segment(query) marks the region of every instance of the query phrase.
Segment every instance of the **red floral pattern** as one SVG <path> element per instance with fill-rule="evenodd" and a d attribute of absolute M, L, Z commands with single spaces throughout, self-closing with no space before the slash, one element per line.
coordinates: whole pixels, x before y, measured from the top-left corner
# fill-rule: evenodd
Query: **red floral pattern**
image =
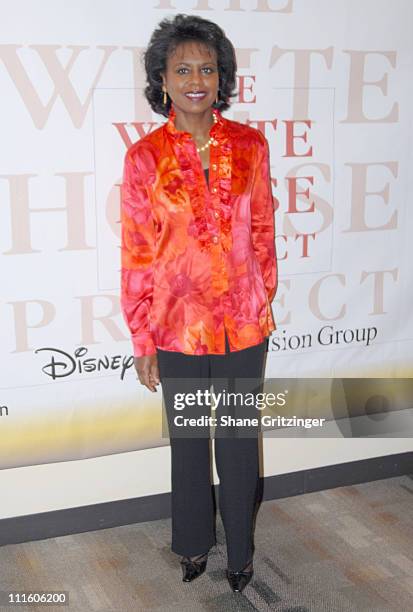
<path fill-rule="evenodd" d="M 121 304 L 123 316 L 130 330 L 135 356 L 154 354 L 157 348 L 196 355 L 225 353 L 225 329 L 228 336 L 231 351 L 241 350 L 260 342 L 276 328 L 271 309 L 277 286 L 277 268 L 274 239 L 274 204 L 271 189 L 268 144 L 261 132 L 249 126 L 224 118 L 218 110 L 212 109 L 217 120 L 210 129 L 210 136 L 214 139 L 210 149 L 209 188 L 205 181 L 201 161 L 191 134 L 176 129 L 174 121 L 176 116 L 172 106 L 167 122 L 131 146 L 126 153 L 121 191 L 121 216 L 122 230 L 121 253 Z"/>

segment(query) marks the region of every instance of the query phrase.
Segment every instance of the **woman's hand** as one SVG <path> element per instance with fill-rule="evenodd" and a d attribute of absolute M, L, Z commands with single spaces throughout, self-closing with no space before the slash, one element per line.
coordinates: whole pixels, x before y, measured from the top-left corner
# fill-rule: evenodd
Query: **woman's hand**
<path fill-rule="evenodd" d="M 156 386 L 160 381 L 158 365 L 157 354 L 150 355 L 139 357 L 134 357 L 134 364 L 140 383 L 146 386 L 150 391 L 155 392 L 157 391 Z"/>

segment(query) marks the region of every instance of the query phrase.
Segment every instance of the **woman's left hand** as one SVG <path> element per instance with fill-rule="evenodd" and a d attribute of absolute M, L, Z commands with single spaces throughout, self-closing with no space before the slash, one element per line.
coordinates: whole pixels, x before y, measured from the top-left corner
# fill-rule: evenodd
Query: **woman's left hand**
<path fill-rule="evenodd" d="M 155 392 L 157 391 L 156 386 L 160 381 L 157 357 L 157 354 L 153 354 L 134 358 L 134 365 L 140 382 L 147 387 L 150 391 Z"/>

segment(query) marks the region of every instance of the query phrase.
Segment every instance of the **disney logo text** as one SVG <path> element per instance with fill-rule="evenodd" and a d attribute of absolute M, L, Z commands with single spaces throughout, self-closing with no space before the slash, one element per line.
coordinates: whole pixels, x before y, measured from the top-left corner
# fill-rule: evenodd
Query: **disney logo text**
<path fill-rule="evenodd" d="M 88 350 L 86 347 L 80 347 L 75 350 L 73 356 L 66 352 L 56 348 L 46 347 L 34 350 L 35 353 L 46 351 L 51 352 L 50 361 L 42 367 L 42 371 L 47 375 L 55 379 L 69 376 L 75 373 L 86 373 L 107 370 L 120 370 L 120 378 L 123 380 L 126 370 L 134 365 L 134 356 L 124 356 L 118 355 L 110 356 L 82 358 L 87 354 Z"/>

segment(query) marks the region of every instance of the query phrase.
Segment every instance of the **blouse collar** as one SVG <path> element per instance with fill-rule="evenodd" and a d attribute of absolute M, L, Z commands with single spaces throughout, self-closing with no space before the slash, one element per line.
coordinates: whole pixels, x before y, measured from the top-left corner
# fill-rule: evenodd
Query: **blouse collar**
<path fill-rule="evenodd" d="M 176 111 L 175 110 L 173 104 L 171 104 L 168 116 L 168 120 L 165 124 L 166 129 L 168 133 L 177 138 L 187 136 L 192 136 L 189 132 L 178 130 L 175 126 Z M 211 108 L 212 111 L 216 118 L 216 122 L 211 126 L 210 133 L 211 136 L 218 136 L 224 127 L 225 120 L 219 110 L 215 108 Z"/>

